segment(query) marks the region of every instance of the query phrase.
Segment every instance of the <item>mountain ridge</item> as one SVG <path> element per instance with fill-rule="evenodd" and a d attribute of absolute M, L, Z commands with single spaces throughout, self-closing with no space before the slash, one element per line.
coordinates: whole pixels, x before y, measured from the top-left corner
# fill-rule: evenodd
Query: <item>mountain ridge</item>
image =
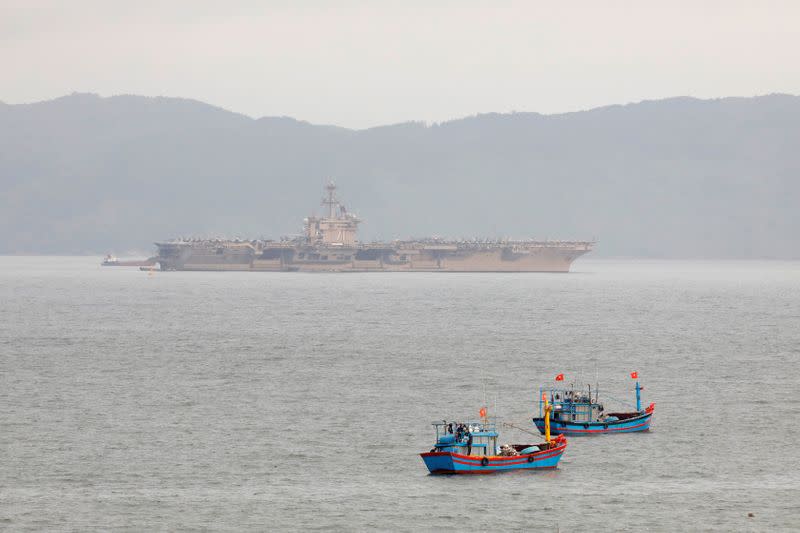
<path fill-rule="evenodd" d="M 490 116 L 504 117 L 517 115 L 524 116 L 555 117 L 633 107 L 644 105 L 683 102 L 701 102 L 706 103 L 719 102 L 748 101 L 764 99 L 782 98 L 795 99 L 800 97 L 796 94 L 777 92 L 751 96 L 728 96 L 712 98 L 702 98 L 690 96 L 676 96 L 654 99 L 647 99 L 619 104 L 610 104 L 576 110 L 547 113 L 531 111 L 484 112 L 438 121 L 411 120 L 400 122 L 376 125 L 363 128 L 351 128 L 332 124 L 316 123 L 306 120 L 285 115 L 273 115 L 253 116 L 193 98 L 169 96 L 148 96 L 125 93 L 105 96 L 92 92 L 74 92 L 69 94 L 49 99 L 24 103 L 10 103 L 0 100 L 0 105 L 11 107 L 38 106 L 73 99 L 81 99 L 101 101 L 111 101 L 129 98 L 145 101 L 184 102 L 240 116 L 254 121 L 276 119 L 284 119 L 313 126 L 329 127 L 357 132 L 380 128 L 412 124 L 418 124 L 428 128 L 450 123 Z"/>
<path fill-rule="evenodd" d="M 77 93 L 44 102 L 0 105 L 0 253 L 92 253 L 149 248 L 151 242 L 177 236 L 237 235 L 249 238 L 297 233 L 303 218 L 316 206 L 324 180 L 336 179 L 342 199 L 364 217 L 363 240 L 403 238 L 436 234 L 449 237 L 600 238 L 597 256 L 740 258 L 800 258 L 800 243 L 793 233 L 800 224 L 795 206 L 800 202 L 800 157 L 793 148 L 800 135 L 800 97 L 786 94 L 709 99 L 678 97 L 554 114 L 526 112 L 478 114 L 439 123 L 412 121 L 363 129 L 314 124 L 289 117 L 251 117 L 191 99 L 126 95 L 103 97 L 90 93 Z"/>

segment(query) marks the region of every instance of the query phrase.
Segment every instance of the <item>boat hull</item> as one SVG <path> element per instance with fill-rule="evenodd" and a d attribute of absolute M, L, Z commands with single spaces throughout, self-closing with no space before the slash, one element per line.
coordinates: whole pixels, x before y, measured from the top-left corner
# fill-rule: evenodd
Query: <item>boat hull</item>
<path fill-rule="evenodd" d="M 551 433 L 555 435 L 577 436 L 582 435 L 609 434 L 649 431 L 653 411 L 647 411 L 637 416 L 623 420 L 600 422 L 581 423 L 558 421 L 551 419 L 550 428 Z M 543 435 L 545 431 L 543 418 L 534 418 L 533 422 Z"/>
<path fill-rule="evenodd" d="M 501 471 L 520 470 L 552 469 L 556 468 L 566 447 L 566 441 L 556 447 L 531 454 L 527 454 L 509 457 L 503 456 L 480 456 L 464 455 L 451 452 L 429 452 L 420 454 L 431 474 L 487 474 Z"/>
<path fill-rule="evenodd" d="M 568 272 L 573 261 L 592 249 L 592 242 L 526 242 L 515 244 L 488 244 L 482 247 L 475 245 L 451 245 L 434 249 L 419 243 L 400 245 L 385 243 L 381 245 L 362 245 L 344 248 L 316 247 L 297 245 L 276 245 L 229 242 L 178 242 L 156 243 L 158 250 L 157 260 L 163 270 L 191 271 L 344 272 Z"/>

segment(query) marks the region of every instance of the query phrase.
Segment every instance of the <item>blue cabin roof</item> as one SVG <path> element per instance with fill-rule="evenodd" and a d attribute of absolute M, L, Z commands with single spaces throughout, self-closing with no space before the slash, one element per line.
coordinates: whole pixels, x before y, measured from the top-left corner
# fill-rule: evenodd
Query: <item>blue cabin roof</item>
<path fill-rule="evenodd" d="M 436 429 L 436 440 L 435 449 L 442 451 L 452 451 L 460 453 L 467 453 L 463 450 L 480 449 L 486 449 L 491 454 L 495 453 L 496 440 L 499 435 L 495 419 L 487 419 L 478 421 L 457 421 L 449 422 L 445 420 L 431 423 Z"/>
<path fill-rule="evenodd" d="M 474 436 L 498 437 L 496 418 L 477 421 L 455 421 L 451 422 L 445 421 L 436 421 L 431 424 L 437 428 L 437 433 L 441 433 L 456 434 L 457 430 L 460 425 L 463 429 L 462 433 L 469 433 Z"/>

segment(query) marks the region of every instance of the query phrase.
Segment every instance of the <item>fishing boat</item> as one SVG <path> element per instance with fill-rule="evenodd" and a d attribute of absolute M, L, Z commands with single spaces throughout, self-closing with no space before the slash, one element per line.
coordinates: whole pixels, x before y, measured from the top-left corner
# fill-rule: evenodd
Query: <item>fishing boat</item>
<path fill-rule="evenodd" d="M 499 436 L 496 419 L 485 417 L 485 407 L 481 412 L 482 418 L 478 421 L 452 422 L 443 421 L 432 423 L 436 431 L 436 441 L 434 447 L 428 452 L 420 454 L 431 474 L 484 474 L 510 470 L 555 469 L 567 446 L 567 440 L 563 435 L 552 439 L 545 423 L 545 442 L 538 444 L 505 444 L 498 447 L 497 443 Z M 545 407 L 545 412 L 549 412 L 549 407 Z"/>
<path fill-rule="evenodd" d="M 656 403 L 650 403 L 647 408 L 642 409 L 641 394 L 642 388 L 638 380 L 638 372 L 631 372 L 631 378 L 635 380 L 636 405 L 634 411 L 606 412 L 603 404 L 599 399 L 599 392 L 597 386 L 593 397 L 590 385 L 585 389 L 576 389 L 574 385 L 568 388 L 554 388 L 540 389 L 540 415 L 532 420 L 534 424 L 544 434 L 548 426 L 554 435 L 588 435 L 639 432 L 649 430 Z M 558 374 L 555 381 L 563 381 L 563 374 Z M 549 416 L 544 415 L 550 403 Z"/>

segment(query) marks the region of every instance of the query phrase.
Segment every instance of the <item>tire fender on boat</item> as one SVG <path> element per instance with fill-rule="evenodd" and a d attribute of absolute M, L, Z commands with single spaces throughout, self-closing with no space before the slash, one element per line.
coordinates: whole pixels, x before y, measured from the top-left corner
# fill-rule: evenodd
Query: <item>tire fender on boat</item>
<path fill-rule="evenodd" d="M 533 454 L 530 454 L 527 459 L 528 463 L 530 463 L 534 462 L 535 458 Z"/>
<path fill-rule="evenodd" d="M 484 467 L 488 466 L 489 462 L 489 460 L 487 457 L 483 457 L 481 461 L 481 466 L 485 466 Z"/>

